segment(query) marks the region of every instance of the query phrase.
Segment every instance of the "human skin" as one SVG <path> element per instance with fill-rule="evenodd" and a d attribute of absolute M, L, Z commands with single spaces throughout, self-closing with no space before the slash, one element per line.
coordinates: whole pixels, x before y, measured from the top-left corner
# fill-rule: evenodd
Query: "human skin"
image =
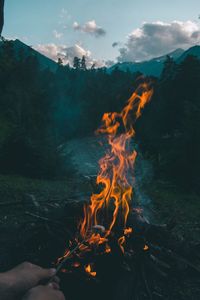
<path fill-rule="evenodd" d="M 53 282 L 46 286 L 40 286 L 40 288 L 35 290 L 33 289 L 42 283 L 40 282 L 47 282 L 55 275 L 56 269 L 45 269 L 30 263 L 26 262 L 21 264 L 13 269 L 9 271 L 4 273 L 0 273 L 0 300 L 14 300 L 22 298 L 26 295 L 25 299 L 34 299 L 32 298 L 26 298 L 28 297 L 32 297 L 32 293 L 36 293 L 38 297 L 40 291 L 43 295 L 43 300 L 47 299 L 51 300 L 61 300 L 65 298 L 59 298 L 60 296 L 59 287 L 59 280 L 56 276 Z M 48 292 L 48 298 L 44 298 L 44 290 Z M 50 298 L 49 294 L 52 294 L 52 298 Z M 34 300 L 40 299 L 42 298 L 36 298 Z M 27 294 L 29 290 L 31 293 Z M 56 294 L 58 296 L 56 299 Z"/>
<path fill-rule="evenodd" d="M 49 286 L 38 286 L 30 290 L 29 291 L 22 300 L 65 300 L 65 298 L 62 292 Z"/>

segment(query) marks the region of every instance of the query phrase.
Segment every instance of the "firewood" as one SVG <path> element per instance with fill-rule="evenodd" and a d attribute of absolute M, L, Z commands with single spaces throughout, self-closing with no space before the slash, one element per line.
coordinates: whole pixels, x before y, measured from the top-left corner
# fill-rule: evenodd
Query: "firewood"
<path fill-rule="evenodd" d="M 144 282 L 146 290 L 148 295 L 148 299 L 151 300 L 153 299 L 151 291 L 149 287 L 148 281 L 146 277 L 144 266 L 143 264 L 142 269 L 142 275 Z"/>

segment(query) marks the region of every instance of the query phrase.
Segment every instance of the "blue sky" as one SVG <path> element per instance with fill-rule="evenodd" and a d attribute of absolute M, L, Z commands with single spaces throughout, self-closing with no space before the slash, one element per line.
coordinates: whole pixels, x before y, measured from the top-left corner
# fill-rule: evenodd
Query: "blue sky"
<path fill-rule="evenodd" d="M 196 43 L 200 40 L 199 29 L 200 20 L 197 18 L 200 13 L 200 5 L 198 0 L 175 0 L 171 1 L 157 0 L 92 0 L 5 0 L 5 25 L 3 33 L 5 37 L 15 38 L 16 37 L 33 46 L 55 59 L 55 53 L 62 55 L 69 50 L 67 55 L 69 60 L 74 51 L 81 54 L 86 54 L 90 60 L 95 59 L 100 61 L 115 60 L 136 60 L 142 60 L 150 58 L 155 55 L 159 55 L 180 46 L 186 48 Z M 159 34 L 160 32 L 161 46 L 156 50 L 154 44 L 159 44 Z M 162 29 L 164 33 L 168 42 L 164 43 Z M 153 42 L 147 50 L 149 40 Z M 133 56 L 132 51 L 138 53 Z M 182 38 L 185 33 L 187 37 Z M 177 20 L 179 23 L 172 23 Z M 144 21 L 147 25 L 143 26 Z M 115 47 L 111 46 L 114 42 Z M 168 48 L 169 41 L 171 44 Z M 73 47 L 77 45 L 76 49 Z"/>

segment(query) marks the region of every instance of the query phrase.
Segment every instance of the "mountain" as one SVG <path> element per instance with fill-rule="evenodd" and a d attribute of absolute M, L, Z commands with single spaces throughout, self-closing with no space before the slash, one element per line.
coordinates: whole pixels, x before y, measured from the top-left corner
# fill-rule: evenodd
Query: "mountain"
<path fill-rule="evenodd" d="M 175 60 L 176 63 L 181 63 L 187 56 L 191 55 L 196 56 L 200 59 L 200 46 L 194 46 L 185 51 L 182 49 L 177 49 L 174 51 L 163 56 L 158 57 L 152 59 L 148 61 L 138 62 L 130 62 L 118 63 L 109 68 L 108 73 L 112 72 L 116 67 L 120 70 L 125 71 L 129 70 L 131 72 L 140 72 L 146 75 L 150 75 L 154 76 L 159 77 L 163 69 L 163 64 L 165 60 L 167 55 L 171 57 Z"/>
<path fill-rule="evenodd" d="M 185 60 L 186 57 L 190 55 L 195 56 L 200 59 L 200 46 L 196 45 L 197 46 L 194 46 L 185 51 L 176 61 L 178 63 L 180 63 Z"/>
<path fill-rule="evenodd" d="M 10 42 L 13 44 L 13 48 L 16 54 L 16 56 L 20 55 L 20 52 L 23 51 L 23 54 L 28 57 L 29 56 L 35 56 L 38 60 L 41 71 L 42 70 L 49 68 L 48 69 L 53 72 L 56 72 L 57 68 L 57 63 L 35 50 L 31 47 L 20 41 L 20 40 L 17 39 Z M 1 45 L 4 42 L 0 42 L 0 47 Z"/>
<path fill-rule="evenodd" d="M 194 46 L 185 51 L 182 49 L 177 49 L 174 51 L 162 56 L 151 59 L 151 60 L 139 62 L 126 62 L 114 64 L 114 65 L 107 69 L 107 72 L 110 73 L 116 68 L 120 70 L 125 71 L 129 70 L 131 73 L 140 72 L 146 75 L 150 75 L 154 76 L 159 77 L 163 69 L 163 64 L 166 59 L 167 55 L 173 58 L 177 64 L 182 62 L 187 56 L 191 55 L 196 56 L 200 59 L 200 46 Z M 16 53 L 16 56 L 20 55 L 20 51 L 23 50 L 24 54 L 28 56 L 32 55 L 37 57 L 41 70 L 49 68 L 52 72 L 56 72 L 57 68 L 57 63 L 44 55 L 35 50 L 31 47 L 20 41 L 20 40 L 16 39 L 11 42 Z M 0 48 L 2 43 L 0 42 Z"/>

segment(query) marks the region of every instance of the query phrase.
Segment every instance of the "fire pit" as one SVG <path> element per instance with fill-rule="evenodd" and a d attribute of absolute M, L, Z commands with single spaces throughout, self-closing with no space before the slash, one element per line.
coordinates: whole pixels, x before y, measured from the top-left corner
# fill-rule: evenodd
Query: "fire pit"
<path fill-rule="evenodd" d="M 73 287 L 71 294 L 76 294 L 75 289 L 79 289 L 76 297 L 80 297 L 79 291 L 85 292 L 84 298 L 107 299 L 155 299 L 167 296 L 163 294 L 162 283 L 166 288 L 167 278 L 178 271 L 180 265 L 189 268 L 198 273 L 200 269 L 186 259 L 178 254 L 180 243 L 178 247 L 170 235 L 170 231 L 173 222 L 167 226 L 162 227 L 150 225 L 144 217 L 139 208 L 134 208 L 134 193 L 133 189 L 134 179 L 134 165 L 137 154 L 135 149 L 131 150 L 131 141 L 135 134 L 134 126 L 135 122 L 140 116 L 145 104 L 150 101 L 153 91 L 150 83 L 142 83 L 129 99 L 123 110 L 119 113 L 105 113 L 102 119 L 102 126 L 97 130 L 97 134 L 102 134 L 106 137 L 103 141 L 110 145 L 104 156 L 99 162 L 100 170 L 96 180 L 99 191 L 92 194 L 89 204 L 84 205 L 84 215 L 75 234 L 63 256 L 58 259 L 57 266 L 57 271 L 63 273 L 64 282 L 70 282 L 70 287 Z"/>
<path fill-rule="evenodd" d="M 199 270 L 197 266 L 194 262 L 198 260 L 198 251 L 195 245 L 186 245 L 185 241 L 177 240 L 175 236 L 171 233 L 173 222 L 167 225 L 160 226 L 149 224 L 143 216 L 141 210 L 136 208 L 131 210 L 127 226 L 131 224 L 135 230 L 127 234 L 123 253 L 119 247 L 118 240 L 122 233 L 120 227 L 115 226 L 115 233 L 109 236 L 109 248 L 102 244 L 97 247 L 91 246 L 90 251 L 81 253 L 81 249 L 77 254 L 73 253 L 65 263 L 60 274 L 62 288 L 71 299 L 83 298 L 84 299 L 103 299 L 142 299 L 168 299 L 172 288 L 172 284 L 180 284 L 187 276 L 192 277 L 192 281 L 199 280 Z M 69 250 L 77 246 L 75 242 L 70 245 Z M 81 210 L 82 206 L 81 204 L 77 211 Z M 85 247 L 88 247 L 87 242 Z"/>

